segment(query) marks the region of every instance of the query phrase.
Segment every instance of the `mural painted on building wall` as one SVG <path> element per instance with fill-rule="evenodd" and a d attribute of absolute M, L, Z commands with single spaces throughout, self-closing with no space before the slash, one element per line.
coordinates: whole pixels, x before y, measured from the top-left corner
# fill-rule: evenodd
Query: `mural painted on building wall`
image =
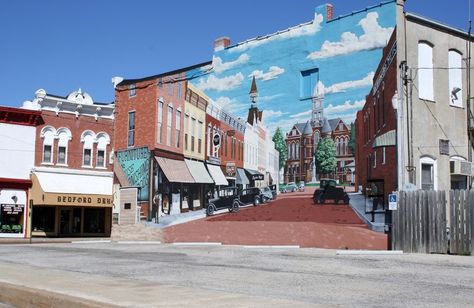
<path fill-rule="evenodd" d="M 141 187 L 140 188 L 138 196 L 138 201 L 147 201 L 149 196 L 149 178 L 150 156 L 150 150 L 146 147 L 142 147 L 140 148 L 125 150 L 117 152 L 118 161 L 120 164 L 131 186 Z"/>
<path fill-rule="evenodd" d="M 296 122 L 305 122 L 311 118 L 311 98 L 318 85 L 324 96 L 324 115 L 329 118 L 340 118 L 347 123 L 354 121 L 356 112 L 364 105 L 365 96 L 370 90 L 375 70 L 381 58 L 382 49 L 386 44 L 395 26 L 395 2 L 391 1 L 357 12 L 327 21 L 327 9 L 325 5 L 315 9 L 314 21 L 272 34 L 252 39 L 214 52 L 212 65 L 200 69 L 203 77 L 193 78 L 199 74 L 195 71 L 188 72 L 188 77 L 193 76 L 192 83 L 227 110 L 245 119 L 249 106 L 248 95 L 252 77 L 256 77 L 260 96 L 257 103 L 264 112 L 264 122 L 272 133 L 278 126 L 287 133 Z"/>

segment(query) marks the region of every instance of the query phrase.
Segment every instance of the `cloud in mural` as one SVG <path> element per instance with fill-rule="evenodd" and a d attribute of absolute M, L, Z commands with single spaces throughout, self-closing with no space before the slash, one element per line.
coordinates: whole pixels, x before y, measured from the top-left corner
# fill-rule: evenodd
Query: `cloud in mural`
<path fill-rule="evenodd" d="M 267 96 L 262 96 L 257 98 L 257 102 L 260 103 L 264 103 L 272 101 L 275 99 L 279 98 L 286 95 L 285 94 L 281 93 L 280 93 L 276 94 Z"/>
<path fill-rule="evenodd" d="M 204 67 L 200 69 L 203 71 L 207 71 L 212 70 L 216 73 L 219 74 L 225 71 L 245 63 L 249 61 L 251 57 L 247 54 L 245 53 L 240 55 L 237 59 L 233 61 L 225 62 L 219 57 L 214 56 L 211 65 L 204 66 Z"/>
<path fill-rule="evenodd" d="M 372 86 L 375 73 L 370 71 L 364 79 L 343 82 L 334 84 L 326 88 L 320 80 L 314 89 L 315 96 L 319 93 L 327 94 L 344 92 L 349 89 L 359 88 L 361 87 Z"/>
<path fill-rule="evenodd" d="M 264 81 L 275 79 L 280 75 L 284 73 L 285 71 L 284 69 L 277 66 L 271 66 L 267 72 L 263 72 L 262 70 L 255 70 L 250 74 L 247 76 L 250 77 L 255 76 L 256 79 L 260 79 Z"/>
<path fill-rule="evenodd" d="M 248 49 L 253 48 L 274 41 L 279 40 L 283 40 L 292 38 L 296 38 L 302 36 L 312 35 L 318 32 L 321 28 L 321 24 L 323 21 L 323 15 L 317 13 L 312 23 L 308 24 L 303 24 L 286 30 L 280 31 L 276 33 L 265 36 L 258 37 L 241 43 L 229 49 L 229 51 L 233 52 L 244 51 Z"/>
<path fill-rule="evenodd" d="M 202 91 L 211 90 L 219 91 L 223 91 L 232 90 L 240 86 L 245 78 L 243 74 L 239 72 L 239 73 L 225 77 L 219 78 L 211 74 L 207 79 L 205 78 L 201 78 L 196 86 Z"/>
<path fill-rule="evenodd" d="M 334 106 L 333 104 L 330 104 L 326 107 L 324 109 L 325 116 L 329 118 L 333 118 L 339 114 L 343 114 L 350 111 L 355 111 L 360 109 L 364 106 L 365 102 L 365 100 L 359 100 L 361 101 L 356 101 L 352 103 L 350 102 L 352 101 L 347 101 L 346 100 L 344 104 Z"/>
<path fill-rule="evenodd" d="M 306 117 L 311 115 L 312 111 L 311 109 L 309 110 L 295 114 L 289 116 L 291 117 L 289 118 L 296 119 L 294 118 L 298 119 L 302 117 Z"/>
<path fill-rule="evenodd" d="M 217 104 L 223 109 L 227 111 L 236 113 L 239 111 L 241 111 L 247 107 L 246 105 L 234 99 L 224 96 L 222 96 L 216 99 L 215 103 Z"/>
<path fill-rule="evenodd" d="M 309 54 L 307 58 L 314 60 L 316 59 L 325 58 L 361 51 L 366 50 L 371 50 L 384 47 L 387 43 L 393 30 L 393 27 L 385 28 L 381 27 L 378 22 L 378 18 L 379 16 L 377 12 L 369 12 L 365 18 L 361 19 L 358 25 L 362 27 L 364 34 L 358 37 L 353 32 L 344 32 L 341 36 L 341 40 L 338 42 L 333 42 L 325 41 L 322 46 L 320 51 L 315 51 Z"/>

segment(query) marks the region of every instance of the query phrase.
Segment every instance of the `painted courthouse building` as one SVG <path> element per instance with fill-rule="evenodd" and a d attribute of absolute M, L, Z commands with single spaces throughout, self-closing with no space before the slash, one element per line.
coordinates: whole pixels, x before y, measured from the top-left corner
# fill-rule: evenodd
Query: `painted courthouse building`
<path fill-rule="evenodd" d="M 74 91 L 67 96 L 52 95 L 41 89 L 36 91 L 34 100 L 23 103 L 23 108 L 40 111 L 44 122 L 36 128 L 34 166 L 31 170 L 32 185 L 29 196 L 33 206 L 32 217 L 32 236 L 109 236 L 111 230 L 113 197 L 112 193 L 113 177 L 112 166 L 114 153 L 112 141 L 113 131 L 114 105 L 94 102 L 90 95 L 80 90 Z"/>
<path fill-rule="evenodd" d="M 224 37 L 216 40 L 211 64 L 185 72 L 186 76 L 192 84 L 203 92 L 212 100 L 224 107 L 238 117 L 244 119 L 248 118 L 249 85 L 254 77 L 258 85 L 258 109 L 264 113 L 266 132 L 270 139 L 278 126 L 284 132 L 290 132 L 296 123 L 303 125 L 312 121 L 313 104 L 317 87 L 324 98 L 319 109 L 324 112 L 324 118 L 320 114 L 321 125 L 310 125 L 313 132 L 311 138 L 313 145 L 305 144 L 307 160 L 301 161 L 301 155 L 287 162 L 286 177 L 279 179 L 280 182 L 300 179 L 306 181 L 313 180 L 314 163 L 310 159 L 314 154 L 314 137 L 321 138 L 324 130 L 326 134 L 332 136 L 338 147 L 338 160 L 337 175 L 341 180 L 354 182 L 354 156 L 348 148 L 349 136 L 349 124 L 355 120 L 356 113 L 364 104 L 366 94 L 370 89 L 375 71 L 382 55 L 382 48 L 386 45 L 395 26 L 396 1 L 386 1 L 377 5 L 337 17 L 333 16 L 333 6 L 328 4 L 317 7 L 311 21 L 270 34 L 231 44 L 230 38 Z M 256 127 L 251 128 L 247 125 L 244 137 L 246 146 L 244 166 L 266 174 L 263 151 L 265 142 L 254 142 L 259 136 Z M 270 176 L 265 175 L 267 185 Z M 342 123 L 342 132 L 338 125 Z M 261 136 L 263 141 L 268 136 Z M 314 134 L 318 130 L 319 136 Z"/>
<path fill-rule="evenodd" d="M 36 126 L 40 125 L 44 122 L 39 111 L 0 106 L 0 141 L 2 145 L 0 149 L 0 237 L 7 237 L 24 238 L 29 237 L 31 213 L 30 203 L 28 201 L 30 197 L 29 190 L 32 185 L 30 174 L 31 170 L 34 166 L 35 160 Z"/>

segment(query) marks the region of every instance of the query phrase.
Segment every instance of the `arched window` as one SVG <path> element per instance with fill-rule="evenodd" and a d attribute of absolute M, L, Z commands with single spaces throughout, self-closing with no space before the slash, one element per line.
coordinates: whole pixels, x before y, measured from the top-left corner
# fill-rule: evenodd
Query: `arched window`
<path fill-rule="evenodd" d="M 418 42 L 418 80 L 419 98 L 427 100 L 434 101 L 433 73 L 433 47 L 426 42 Z"/>
<path fill-rule="evenodd" d="M 101 168 L 105 168 L 106 166 L 106 153 L 107 145 L 110 144 L 110 139 L 107 133 L 99 133 L 97 136 L 97 150 L 96 167 Z"/>
<path fill-rule="evenodd" d="M 72 139 L 72 135 L 69 129 L 65 128 L 59 128 L 57 132 L 57 136 L 58 140 L 57 163 L 63 165 L 67 165 L 67 155 L 69 139 L 70 140 Z"/>
<path fill-rule="evenodd" d="M 339 156 L 340 154 L 340 140 L 338 137 L 336 140 L 336 156 Z"/>
<path fill-rule="evenodd" d="M 47 164 L 52 164 L 53 162 L 53 157 L 54 137 L 56 133 L 55 127 L 47 126 L 42 129 L 40 137 L 43 139 L 43 148 L 42 163 Z"/>
<path fill-rule="evenodd" d="M 462 90 L 462 55 L 458 51 L 454 50 L 450 50 L 448 53 L 449 65 L 449 84 L 450 106 L 463 107 Z"/>
<path fill-rule="evenodd" d="M 83 167 L 92 167 L 92 162 L 93 156 L 92 158 L 93 145 L 95 134 L 91 131 L 84 131 L 81 137 L 81 141 L 83 144 Z"/>
<path fill-rule="evenodd" d="M 420 171 L 421 169 L 420 175 L 421 179 L 420 180 L 422 190 L 437 190 L 437 160 L 430 156 L 422 156 L 420 159 Z"/>

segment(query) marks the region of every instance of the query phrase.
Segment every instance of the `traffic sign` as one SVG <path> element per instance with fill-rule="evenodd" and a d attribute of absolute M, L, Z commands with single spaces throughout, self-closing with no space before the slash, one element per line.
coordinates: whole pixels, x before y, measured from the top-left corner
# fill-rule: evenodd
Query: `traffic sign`
<path fill-rule="evenodd" d="M 398 206 L 398 195 L 395 193 L 393 193 L 388 195 L 389 206 L 389 210 L 397 210 Z"/>

